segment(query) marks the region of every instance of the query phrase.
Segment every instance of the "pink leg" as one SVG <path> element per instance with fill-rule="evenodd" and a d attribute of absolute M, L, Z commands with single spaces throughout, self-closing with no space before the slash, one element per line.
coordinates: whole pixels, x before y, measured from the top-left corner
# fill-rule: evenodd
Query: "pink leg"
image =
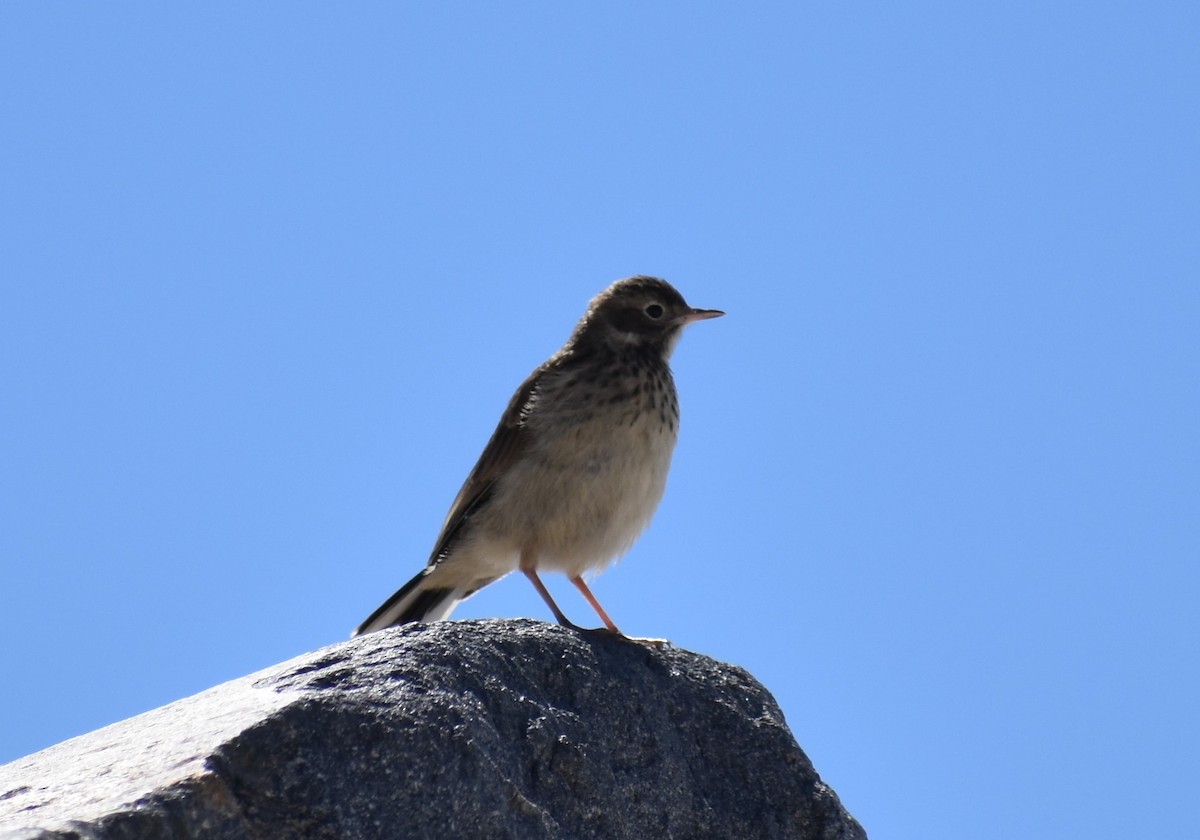
<path fill-rule="evenodd" d="M 613 633 L 619 635 L 623 635 L 606 613 L 584 581 L 581 576 L 569 577 L 571 583 L 575 585 L 599 616 L 608 630 Z"/>
<path fill-rule="evenodd" d="M 531 569 L 522 568 L 522 571 L 530 581 L 551 610 L 560 625 L 572 628 L 577 630 L 581 629 L 567 619 L 555 602 L 535 571 Z"/>

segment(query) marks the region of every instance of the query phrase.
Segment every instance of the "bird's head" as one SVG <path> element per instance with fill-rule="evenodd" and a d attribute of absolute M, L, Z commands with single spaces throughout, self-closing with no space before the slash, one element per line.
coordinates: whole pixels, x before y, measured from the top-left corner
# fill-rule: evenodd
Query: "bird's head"
<path fill-rule="evenodd" d="M 664 360 L 669 357 L 684 327 L 692 322 L 718 317 L 724 314 L 721 310 L 699 309 L 689 306 L 680 293 L 665 280 L 646 276 L 635 276 L 617 281 L 592 299 L 572 338 L 572 343 L 578 346 L 585 343 L 606 346 L 618 351 L 630 348 L 659 352 Z"/>

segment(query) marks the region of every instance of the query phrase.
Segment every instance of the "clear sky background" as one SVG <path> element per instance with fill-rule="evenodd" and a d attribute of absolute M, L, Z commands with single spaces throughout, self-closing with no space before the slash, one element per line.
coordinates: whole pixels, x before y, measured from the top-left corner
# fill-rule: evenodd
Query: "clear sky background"
<path fill-rule="evenodd" d="M 673 357 L 684 420 L 666 497 L 648 533 L 594 588 L 619 625 L 746 667 L 773 692 L 814 765 L 876 839 L 1182 836 L 1194 832 L 1200 726 L 1200 7 L 1195 3 L 797 3 L 766 4 L 393 4 L 5 4 L 0 7 L 0 414 L 0 762 L 339 640 L 423 564 L 444 514 L 517 384 L 565 339 L 591 295 L 633 272 L 666 276 L 697 306 L 726 309 L 728 317 L 691 327 Z M 550 616 L 526 581 L 510 577 L 463 605 L 455 617 Z M 588 608 L 560 577 L 550 582 L 570 616 L 591 622 Z"/>

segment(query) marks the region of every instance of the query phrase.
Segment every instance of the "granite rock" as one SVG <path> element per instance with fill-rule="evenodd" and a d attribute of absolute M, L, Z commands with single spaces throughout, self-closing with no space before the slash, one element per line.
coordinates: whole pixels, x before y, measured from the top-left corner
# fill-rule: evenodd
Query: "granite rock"
<path fill-rule="evenodd" d="M 75 739 L 0 767 L 0 839 L 11 840 L 142 838 L 282 839 L 561 838 L 795 838 L 865 840 L 865 834 L 817 774 L 791 734 L 772 696 L 743 670 L 687 651 L 655 648 L 527 620 L 488 620 L 405 626 L 334 645 Z"/>

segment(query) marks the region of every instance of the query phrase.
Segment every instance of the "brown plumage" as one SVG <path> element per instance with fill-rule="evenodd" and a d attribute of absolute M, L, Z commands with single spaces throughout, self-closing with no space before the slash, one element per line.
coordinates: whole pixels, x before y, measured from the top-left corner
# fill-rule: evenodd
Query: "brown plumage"
<path fill-rule="evenodd" d="M 483 453 L 452 504 L 425 569 L 381 605 L 356 631 L 357 635 L 408 622 L 445 619 L 459 601 L 518 567 L 531 580 L 560 623 L 571 626 L 536 574 L 540 570 L 564 571 L 597 612 L 610 632 L 620 633 L 583 582 L 582 573 L 602 568 L 627 550 L 649 521 L 661 497 L 678 428 L 678 403 L 667 361 L 685 325 L 724 313 L 691 308 L 671 285 L 657 278 L 639 276 L 617 281 L 594 298 L 565 345 L 527 377 L 511 399 Z"/>

